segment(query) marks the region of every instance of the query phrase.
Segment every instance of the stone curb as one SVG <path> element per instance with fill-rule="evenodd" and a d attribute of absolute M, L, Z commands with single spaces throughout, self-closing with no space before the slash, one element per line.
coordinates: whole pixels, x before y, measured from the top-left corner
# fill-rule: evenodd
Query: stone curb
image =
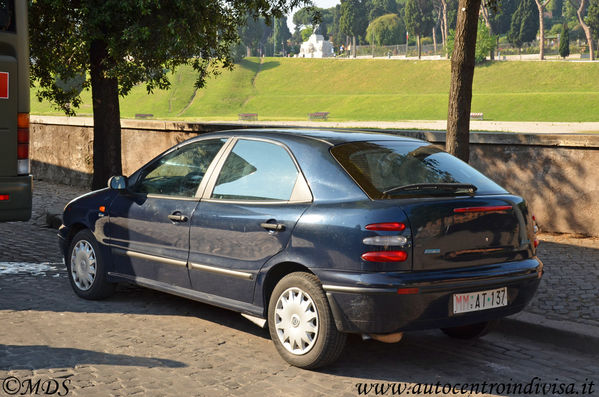
<path fill-rule="evenodd" d="M 556 320 L 547 318 L 542 315 L 531 313 L 525 311 L 503 319 L 498 326 L 497 331 L 506 334 L 522 337 L 568 349 L 575 350 L 582 353 L 591 354 L 599 354 L 599 327 L 565 320 Z"/>

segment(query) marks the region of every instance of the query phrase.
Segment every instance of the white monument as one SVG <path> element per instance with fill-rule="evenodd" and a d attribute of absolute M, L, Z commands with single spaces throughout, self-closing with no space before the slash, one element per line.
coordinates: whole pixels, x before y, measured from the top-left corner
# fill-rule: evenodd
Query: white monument
<path fill-rule="evenodd" d="M 308 58 L 318 58 L 333 57 L 333 48 L 332 44 L 328 40 L 324 40 L 323 34 L 320 34 L 320 28 L 317 24 L 313 33 L 306 42 L 302 43 L 300 48 L 299 57 Z"/>

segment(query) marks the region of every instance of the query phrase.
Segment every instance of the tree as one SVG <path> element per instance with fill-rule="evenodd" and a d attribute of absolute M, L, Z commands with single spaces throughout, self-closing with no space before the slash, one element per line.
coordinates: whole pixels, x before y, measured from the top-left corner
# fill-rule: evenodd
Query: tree
<path fill-rule="evenodd" d="M 404 22 L 408 31 L 417 37 L 418 53 L 418 58 L 421 59 L 421 37 L 431 31 L 431 30 L 434 25 L 432 1 L 428 0 L 407 0 L 404 10 Z"/>
<path fill-rule="evenodd" d="M 535 39 L 538 28 L 538 19 L 537 10 L 532 0 L 522 0 L 515 12 L 512 16 L 510 29 L 507 35 L 508 40 L 517 47 L 521 48 L 523 43 L 532 41 Z"/>
<path fill-rule="evenodd" d="M 354 57 L 355 55 L 356 37 L 363 36 L 365 32 L 368 22 L 365 8 L 363 2 L 360 0 L 342 0 L 341 4 L 339 24 L 339 31 L 343 34 L 352 37 L 352 50 Z"/>
<path fill-rule="evenodd" d="M 264 39 L 264 35 L 267 27 L 263 18 L 258 18 L 248 15 L 244 24 L 239 27 L 240 42 L 245 49 L 245 56 L 251 56 L 252 52 L 256 55 L 260 55 L 260 46 Z"/>
<path fill-rule="evenodd" d="M 52 101 L 67 114 L 74 114 L 81 102 L 79 90 L 64 90 L 55 82 L 83 79 L 82 88 L 92 90 L 94 126 L 92 189 L 104 187 L 109 176 L 122 173 L 119 95 L 124 97 L 137 83 L 145 83 L 149 92 L 155 89 L 169 88 L 169 76 L 179 65 L 190 64 L 198 73 L 196 87 L 202 87 L 208 76 L 222 68 L 233 68 L 233 50 L 239 39 L 238 27 L 244 23 L 247 16 L 281 17 L 293 7 L 303 4 L 310 4 L 309 0 L 213 0 L 197 1 L 125 0 L 81 0 L 77 1 L 37 0 L 30 3 L 31 79 L 39 85 L 38 98 Z"/>
<path fill-rule="evenodd" d="M 379 17 L 370 23 L 366 32 L 366 40 L 371 44 L 380 46 L 387 45 L 399 44 L 402 38 L 405 37 L 405 28 L 403 25 L 403 21 L 395 14 L 388 14 Z"/>
<path fill-rule="evenodd" d="M 291 33 L 288 28 L 286 18 L 283 17 L 274 19 L 272 41 L 274 55 L 279 53 L 284 54 L 287 50 L 287 41 L 292 37 Z"/>
<path fill-rule="evenodd" d="M 587 16 L 585 20 L 591 31 L 592 35 L 595 39 L 599 39 L 599 0 L 589 0 L 589 6 L 587 12 Z"/>
<path fill-rule="evenodd" d="M 372 0 L 368 3 L 370 4 L 368 16 L 369 15 L 368 20 L 372 22 L 379 17 L 384 15 L 391 14 L 397 14 L 398 10 L 398 6 L 395 0 Z"/>
<path fill-rule="evenodd" d="M 446 150 L 466 162 L 469 160 L 469 131 L 473 81 L 475 62 L 475 53 L 478 24 L 478 17 L 481 0 L 459 0 L 458 11 L 454 48 L 451 58 L 451 76 L 446 141 Z"/>
<path fill-rule="evenodd" d="M 539 55 L 541 60 L 545 59 L 544 58 L 544 11 L 546 7 L 551 0 L 535 0 L 538 9 L 539 15 L 539 49 L 540 53 Z"/>
<path fill-rule="evenodd" d="M 448 19 L 448 0 L 438 0 L 434 2 L 434 3 L 438 13 L 443 45 L 447 47 L 447 42 L 449 34 Z"/>
<path fill-rule="evenodd" d="M 566 22 L 565 21 L 562 25 L 561 33 L 560 35 L 559 52 L 560 56 L 565 59 L 565 58 L 569 56 L 570 52 L 569 45 L 569 32 L 568 27 Z"/>
<path fill-rule="evenodd" d="M 495 34 L 502 35 L 507 33 L 510 29 L 512 16 L 515 12 L 519 4 L 519 0 L 502 0 L 494 7 L 490 7 L 487 5 L 485 5 L 488 10 L 489 8 L 489 21 L 492 28 L 492 32 Z"/>
<path fill-rule="evenodd" d="M 576 13 L 578 21 L 584 32 L 587 42 L 589 49 L 590 56 L 590 60 L 595 60 L 594 53 L 594 49 L 591 31 L 589 26 L 586 23 L 584 19 L 584 13 L 587 4 L 587 0 L 569 0 L 573 7 L 576 8 Z"/>

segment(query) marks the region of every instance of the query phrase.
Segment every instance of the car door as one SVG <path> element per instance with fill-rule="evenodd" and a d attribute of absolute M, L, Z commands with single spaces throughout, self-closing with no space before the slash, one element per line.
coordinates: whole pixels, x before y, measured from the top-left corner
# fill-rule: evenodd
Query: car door
<path fill-rule="evenodd" d="M 189 246 L 189 222 L 199 201 L 198 191 L 211 163 L 225 144 L 226 139 L 209 139 L 193 142 L 173 149 L 144 167 L 131 180 L 132 185 L 118 195 L 110 206 L 110 218 L 109 235 L 116 273 L 145 282 L 153 281 L 186 288 L 190 288 L 190 284 L 187 266 Z"/>
<path fill-rule="evenodd" d="M 279 142 L 243 138 L 238 138 L 230 146 L 229 153 L 221 159 L 209 181 L 203 197 L 191 220 L 189 269 L 192 287 L 200 291 L 245 302 L 252 302 L 255 279 L 263 264 L 287 245 L 296 222 L 312 201 L 312 196 L 305 179 L 289 150 Z"/>

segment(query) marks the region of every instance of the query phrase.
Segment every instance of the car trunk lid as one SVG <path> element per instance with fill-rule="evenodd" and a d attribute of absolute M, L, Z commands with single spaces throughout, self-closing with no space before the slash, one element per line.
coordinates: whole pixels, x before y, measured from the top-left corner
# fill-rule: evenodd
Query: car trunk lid
<path fill-rule="evenodd" d="M 527 231 L 527 211 L 523 200 L 516 196 L 506 195 L 505 196 L 473 197 L 421 198 L 402 201 L 401 206 L 408 216 L 412 232 L 413 270 L 421 270 L 446 269 L 489 264 L 524 259 L 530 256 L 531 243 Z"/>

